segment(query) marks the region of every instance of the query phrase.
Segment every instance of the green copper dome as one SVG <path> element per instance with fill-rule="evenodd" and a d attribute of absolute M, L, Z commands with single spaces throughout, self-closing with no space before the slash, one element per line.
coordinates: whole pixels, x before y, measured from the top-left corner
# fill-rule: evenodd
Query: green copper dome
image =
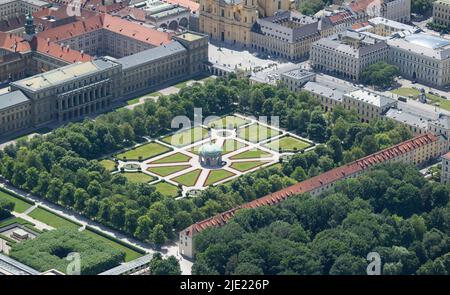
<path fill-rule="evenodd" d="M 199 152 L 199 154 L 205 157 L 216 157 L 222 154 L 222 148 L 214 144 L 209 143 L 200 147 Z"/>

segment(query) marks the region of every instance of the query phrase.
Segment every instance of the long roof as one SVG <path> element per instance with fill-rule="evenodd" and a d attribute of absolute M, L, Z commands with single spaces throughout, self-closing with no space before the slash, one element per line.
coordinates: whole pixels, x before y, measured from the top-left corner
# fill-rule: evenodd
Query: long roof
<path fill-rule="evenodd" d="M 183 230 L 188 236 L 192 236 L 206 229 L 213 227 L 218 227 L 228 223 L 238 210 L 244 208 L 249 209 L 256 208 L 267 205 L 275 205 L 288 198 L 301 194 L 310 192 L 314 190 L 331 184 L 377 165 L 399 156 L 420 147 L 438 140 L 438 137 L 430 133 L 427 133 L 388 148 L 355 161 L 328 171 L 321 174 L 278 191 L 239 206 L 194 224 Z"/>
<path fill-rule="evenodd" d="M 11 258 L 2 254 L 0 254 L 0 274 L 4 273 L 8 274 L 17 275 L 38 275 L 41 273 L 40 272 Z"/>
<path fill-rule="evenodd" d="M 55 27 L 39 33 L 38 36 L 47 40 L 54 42 L 58 42 L 73 38 L 74 37 L 86 34 L 102 29 L 146 43 L 156 46 L 169 43 L 171 40 L 171 34 L 153 29 L 139 24 L 128 21 L 119 17 L 115 17 L 107 14 L 101 14 L 86 19 L 68 24 Z"/>
<path fill-rule="evenodd" d="M 9 92 L 2 94 L 0 94 L 0 110 L 8 108 L 12 106 L 26 102 L 30 100 L 19 90 L 16 91 Z"/>

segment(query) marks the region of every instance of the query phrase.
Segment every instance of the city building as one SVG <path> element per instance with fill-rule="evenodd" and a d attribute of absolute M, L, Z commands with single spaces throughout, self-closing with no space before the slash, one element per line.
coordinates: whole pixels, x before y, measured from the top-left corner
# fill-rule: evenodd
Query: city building
<path fill-rule="evenodd" d="M 263 206 L 275 205 L 291 197 L 294 197 L 300 194 L 308 193 L 313 196 L 318 196 L 327 191 L 333 188 L 336 182 L 349 178 L 353 178 L 362 175 L 378 164 L 396 162 L 401 162 L 421 166 L 441 156 L 444 150 L 444 144 L 440 138 L 430 133 L 427 133 L 388 148 L 326 172 L 278 191 L 266 196 L 255 200 L 191 225 L 179 233 L 179 253 L 190 258 L 194 258 L 195 252 L 194 237 L 199 233 L 209 228 L 223 226 L 232 218 L 239 209 L 247 208 L 252 209 Z"/>
<path fill-rule="evenodd" d="M 370 65 L 382 61 L 387 61 L 388 57 L 388 48 L 387 43 L 354 31 L 347 31 L 343 33 L 335 35 L 329 38 L 324 38 L 317 41 L 312 44 L 310 55 L 311 66 L 317 70 L 334 75 L 343 77 L 350 80 L 358 81 L 361 77 L 362 72 Z"/>
<path fill-rule="evenodd" d="M 383 17 L 392 20 L 406 23 L 410 21 L 411 7 L 411 0 L 354 0 L 343 5 L 346 7 L 356 15 L 357 21 L 362 22 L 366 21 L 371 18 L 378 17 Z"/>
<path fill-rule="evenodd" d="M 302 60 L 308 57 L 312 42 L 319 40 L 321 38 L 331 35 L 334 31 L 330 21 L 327 17 L 319 19 L 312 17 L 303 15 L 296 11 L 280 11 L 271 16 L 264 18 L 257 19 L 252 28 L 251 33 L 251 48 L 257 51 L 271 56 L 284 58 L 294 61 Z"/>
<path fill-rule="evenodd" d="M 383 37 L 387 37 L 402 36 L 408 34 L 413 34 L 419 32 L 420 30 L 418 27 L 412 26 L 385 18 L 381 17 L 374 17 L 376 18 L 369 19 L 365 25 L 358 29 L 355 29 L 355 31 L 360 32 L 367 32 Z"/>
<path fill-rule="evenodd" d="M 296 92 L 300 90 L 306 83 L 310 81 L 314 81 L 315 79 L 316 74 L 312 72 L 301 69 L 295 69 L 287 72 L 282 73 L 281 76 L 281 83 L 288 87 L 289 90 Z"/>
<path fill-rule="evenodd" d="M 40 272 L 9 257 L 5 255 L 1 254 L 0 255 L 0 275 L 38 275 L 41 273 Z"/>
<path fill-rule="evenodd" d="M 425 84 L 442 87 L 450 84 L 450 40 L 444 38 L 423 33 L 411 34 L 402 37 L 398 37 L 387 40 L 389 47 L 389 63 L 395 65 L 399 68 L 401 75 L 410 79 L 418 81 Z"/>
<path fill-rule="evenodd" d="M 246 47 L 250 47 L 252 42 L 251 37 L 251 29 L 253 25 L 258 18 L 263 18 L 274 15 L 276 11 L 282 10 L 285 11 L 289 10 L 291 3 L 289 0 L 200 0 L 199 21 L 199 28 L 200 32 L 208 34 L 211 39 L 232 44 L 238 44 Z"/>
<path fill-rule="evenodd" d="M 442 160 L 441 165 L 442 163 L 441 178 L 441 183 L 445 184 L 449 184 L 450 182 L 450 152 L 442 156 Z"/>
<path fill-rule="evenodd" d="M 361 89 L 359 89 L 350 93 L 344 94 L 342 103 L 345 109 L 349 110 L 354 109 L 362 122 L 371 122 L 379 119 L 391 108 L 395 108 L 397 105 L 397 100 L 388 97 L 381 94 Z"/>
<path fill-rule="evenodd" d="M 440 25 L 449 26 L 450 24 L 450 0 L 438 0 L 433 2 L 433 22 L 434 22 Z"/>
<path fill-rule="evenodd" d="M 39 0 L 0 0 L 0 17 L 4 19 L 9 19 L 17 16 L 18 15 L 23 15 L 35 12 L 47 7 L 49 7 L 52 5 L 47 2 Z"/>
<path fill-rule="evenodd" d="M 131 18 L 135 20 L 153 25 L 158 28 L 168 29 L 174 31 L 181 27 L 186 29 L 189 27 L 190 13 L 190 8 L 175 3 L 171 3 L 167 1 L 155 0 L 143 0 L 139 2 L 133 2 L 133 4 L 117 12 L 118 15 L 125 18 Z"/>

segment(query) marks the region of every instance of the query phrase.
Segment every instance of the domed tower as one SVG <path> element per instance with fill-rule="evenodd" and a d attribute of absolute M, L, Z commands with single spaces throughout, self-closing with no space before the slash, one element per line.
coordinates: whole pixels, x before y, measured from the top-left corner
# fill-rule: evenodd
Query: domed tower
<path fill-rule="evenodd" d="M 34 19 L 31 13 L 28 13 L 26 17 L 25 28 L 25 32 L 24 39 L 27 39 L 25 40 L 30 41 L 36 34 L 36 26 L 34 23 Z"/>
<path fill-rule="evenodd" d="M 200 147 L 199 152 L 199 159 L 200 163 L 202 166 L 211 167 L 216 167 L 221 166 L 222 162 L 222 148 L 214 144 L 210 143 L 209 143 Z"/>

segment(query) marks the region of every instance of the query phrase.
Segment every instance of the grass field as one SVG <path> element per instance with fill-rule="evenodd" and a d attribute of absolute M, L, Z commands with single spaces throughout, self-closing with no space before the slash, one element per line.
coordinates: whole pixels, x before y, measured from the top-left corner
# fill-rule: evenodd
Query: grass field
<path fill-rule="evenodd" d="M 175 163 L 180 163 L 187 162 L 192 158 L 184 154 L 178 152 L 176 153 L 175 153 L 166 157 L 164 157 L 155 161 L 151 162 L 153 164 Z"/>
<path fill-rule="evenodd" d="M 187 150 L 188 151 L 192 153 L 197 155 L 199 154 L 199 150 L 202 145 L 203 147 L 203 144 L 200 144 L 196 145 L 192 147 Z M 211 143 L 215 143 L 216 141 L 215 139 L 210 141 Z"/>
<path fill-rule="evenodd" d="M 9 218 L 1 220 L 0 221 L 0 227 L 2 227 L 17 223 L 23 225 L 28 224 L 32 226 L 34 226 L 34 224 L 23 219 L 15 217 L 11 217 L 13 218 Z"/>
<path fill-rule="evenodd" d="M 208 127 L 213 127 L 217 129 L 227 128 L 228 129 L 233 129 L 233 128 L 242 126 L 250 122 L 249 120 L 245 119 L 235 116 L 229 115 L 216 120 L 214 120 L 208 123 Z"/>
<path fill-rule="evenodd" d="M 126 177 L 128 180 L 129 181 L 133 183 L 148 183 L 155 180 L 156 178 L 150 175 L 140 172 L 126 172 L 121 174 Z"/>
<path fill-rule="evenodd" d="M 162 138 L 162 141 L 177 147 L 182 147 L 193 143 L 208 137 L 208 131 L 207 129 L 200 126 L 199 126 L 180 132 L 178 132 L 172 135 Z"/>
<path fill-rule="evenodd" d="M 265 164 L 269 162 L 267 161 L 250 161 L 246 162 L 238 162 L 232 163 L 230 167 L 237 170 L 241 172 L 244 172 L 250 170 L 254 168 Z"/>
<path fill-rule="evenodd" d="M 102 236 L 88 229 L 84 229 L 86 230 L 82 231 L 83 233 L 95 239 L 105 242 L 114 248 L 120 250 L 124 251 L 126 255 L 125 256 L 125 262 L 127 262 L 138 258 L 142 256 L 144 256 L 132 249 L 118 243 L 112 240 Z"/>
<path fill-rule="evenodd" d="M 259 142 L 275 136 L 280 134 L 282 132 L 280 132 L 276 130 L 259 124 L 253 124 L 241 129 L 238 129 L 238 137 L 239 137 L 248 141 L 253 142 Z"/>
<path fill-rule="evenodd" d="M 437 95 L 426 93 L 426 96 L 429 101 L 430 104 L 439 103 L 441 108 L 445 109 L 450 111 L 450 100 L 445 99 Z M 416 99 L 420 92 L 416 89 L 412 88 L 399 88 L 391 91 L 391 92 L 401 96 L 407 97 L 414 98 Z"/>
<path fill-rule="evenodd" d="M 116 158 L 120 159 L 133 160 L 139 160 L 140 155 L 141 156 L 143 160 L 151 158 L 158 155 L 162 154 L 171 150 L 171 149 L 165 146 L 155 142 L 151 142 L 140 146 L 136 148 L 132 149 L 120 154 L 116 155 Z"/>
<path fill-rule="evenodd" d="M 102 160 L 101 159 L 100 163 L 107 171 L 111 172 L 117 170 L 116 166 L 116 162 L 112 160 L 106 159 Z"/>
<path fill-rule="evenodd" d="M 192 171 L 181 175 L 174 178 L 172 178 L 172 180 L 178 183 L 189 187 L 190 186 L 194 186 L 202 170 L 200 169 L 196 169 Z"/>
<path fill-rule="evenodd" d="M 27 215 L 35 219 L 55 228 L 65 227 L 78 228 L 81 226 L 71 221 L 65 219 L 55 214 L 40 207 L 37 207 Z"/>
<path fill-rule="evenodd" d="M 275 151 L 287 152 L 288 151 L 299 151 L 307 148 L 311 146 L 311 144 L 307 142 L 301 140 L 290 136 L 285 136 L 280 139 L 275 140 L 264 145 L 267 147 Z"/>
<path fill-rule="evenodd" d="M 169 197 L 176 197 L 179 195 L 180 191 L 178 187 L 170 183 L 166 182 L 158 182 L 158 183 L 154 185 L 156 189 L 156 191 L 160 192 L 163 195 Z"/>
<path fill-rule="evenodd" d="M 271 154 L 259 149 L 253 149 L 253 148 L 249 150 L 235 155 L 229 158 L 233 160 L 238 159 L 244 159 L 263 158 L 267 158 L 272 156 L 272 154 Z"/>
<path fill-rule="evenodd" d="M 234 139 L 226 139 L 222 147 L 223 151 L 223 154 L 227 154 L 242 148 L 246 147 L 246 144 L 245 144 Z"/>
<path fill-rule="evenodd" d="M 172 166 L 154 167 L 150 167 L 146 170 L 148 171 L 164 177 L 174 173 L 191 167 L 190 165 L 180 165 L 176 166 Z"/>
<path fill-rule="evenodd" d="M 14 211 L 20 213 L 22 213 L 32 206 L 32 205 L 13 196 L 2 191 L 0 191 L 0 199 L 2 199 L 13 202 L 15 204 Z"/>
<path fill-rule="evenodd" d="M 222 169 L 218 169 L 220 170 L 211 170 L 203 186 L 208 186 L 225 179 L 235 175 L 235 174 L 229 171 Z"/>

